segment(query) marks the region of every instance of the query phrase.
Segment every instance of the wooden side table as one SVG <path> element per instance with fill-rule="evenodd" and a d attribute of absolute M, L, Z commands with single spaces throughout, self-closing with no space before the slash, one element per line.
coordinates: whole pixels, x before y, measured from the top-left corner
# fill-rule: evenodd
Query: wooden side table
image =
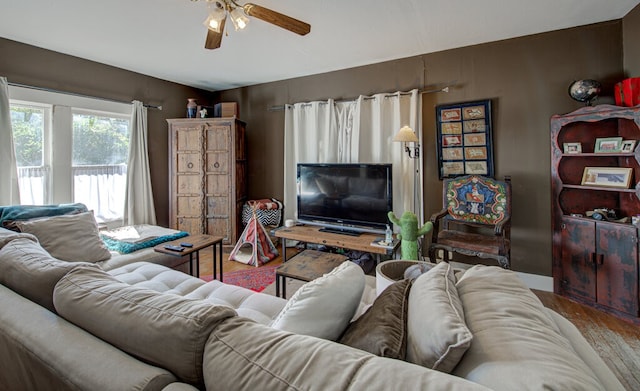
<path fill-rule="evenodd" d="M 173 256 L 181 257 L 184 256 L 189 255 L 189 272 L 192 276 L 193 274 L 194 253 L 195 257 L 196 272 L 195 276 L 199 278 L 199 251 L 209 246 L 213 246 L 213 278 L 215 279 L 217 272 L 217 264 L 219 264 L 220 272 L 220 276 L 219 280 L 223 282 L 223 237 L 219 236 L 214 236 L 201 234 L 199 235 L 187 236 L 173 241 L 162 243 L 154 247 L 154 251 Z M 184 251 L 175 251 L 167 249 L 163 246 L 170 245 L 180 246 L 180 243 L 191 243 L 193 247 L 184 247 Z M 216 246 L 218 246 L 218 253 L 216 253 Z"/>
<path fill-rule="evenodd" d="M 311 281 L 329 272 L 339 265 L 349 259 L 343 255 L 312 250 L 304 250 L 276 268 L 276 296 L 286 298 L 286 278 L 291 278 L 306 282 Z M 280 296 L 280 289 L 282 285 L 282 296 Z"/>

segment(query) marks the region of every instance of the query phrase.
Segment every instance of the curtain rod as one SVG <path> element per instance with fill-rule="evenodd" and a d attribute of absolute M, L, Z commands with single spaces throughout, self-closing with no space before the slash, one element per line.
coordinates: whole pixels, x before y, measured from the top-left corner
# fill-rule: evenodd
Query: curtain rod
<path fill-rule="evenodd" d="M 447 84 L 443 87 L 434 88 L 430 89 L 423 89 L 418 91 L 419 95 L 439 92 L 449 92 L 449 88 L 453 85 L 455 85 L 455 82 Z M 283 111 L 286 105 L 276 105 L 268 108 L 267 111 Z M 338 100 L 335 102 L 347 102 L 354 101 L 358 98 L 354 98 L 352 99 L 346 99 Z M 393 97 L 397 96 L 397 92 L 384 95 L 384 97 Z M 411 92 L 400 92 L 400 95 L 407 95 L 411 94 Z M 375 99 L 372 97 L 366 97 L 363 99 Z"/>
<path fill-rule="evenodd" d="M 10 82 L 6 83 L 11 86 L 31 89 L 48 92 L 63 94 L 84 98 L 88 98 L 95 99 L 117 103 L 129 104 L 133 102 L 118 101 L 118 100 L 100 97 L 97 97 L 84 94 L 62 91 L 48 88 L 32 86 L 18 83 Z M 157 106 L 148 104 L 143 104 L 144 107 L 153 109 L 162 110 L 162 105 Z"/>

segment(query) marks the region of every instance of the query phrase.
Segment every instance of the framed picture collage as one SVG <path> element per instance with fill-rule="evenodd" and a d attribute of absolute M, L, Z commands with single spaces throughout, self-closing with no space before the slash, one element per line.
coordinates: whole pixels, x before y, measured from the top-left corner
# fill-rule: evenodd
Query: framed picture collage
<path fill-rule="evenodd" d="M 472 174 L 493 177 L 492 125 L 491 120 L 491 100 L 478 101 L 436 106 L 437 130 L 437 148 L 440 179 Z"/>

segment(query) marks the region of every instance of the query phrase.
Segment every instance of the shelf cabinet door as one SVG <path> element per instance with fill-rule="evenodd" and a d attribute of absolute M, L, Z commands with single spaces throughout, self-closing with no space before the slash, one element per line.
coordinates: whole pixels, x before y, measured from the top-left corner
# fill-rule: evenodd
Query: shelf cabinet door
<path fill-rule="evenodd" d="M 631 315 L 638 316 L 638 232 L 636 226 L 611 223 L 596 223 L 597 281 L 596 299 L 597 303 Z"/>
<path fill-rule="evenodd" d="M 561 257 L 562 271 L 561 289 L 568 295 L 577 296 L 592 302 L 596 300 L 596 279 L 594 265 L 595 267 L 595 221 L 584 220 L 568 218 L 564 218 L 561 225 L 562 247 Z"/>

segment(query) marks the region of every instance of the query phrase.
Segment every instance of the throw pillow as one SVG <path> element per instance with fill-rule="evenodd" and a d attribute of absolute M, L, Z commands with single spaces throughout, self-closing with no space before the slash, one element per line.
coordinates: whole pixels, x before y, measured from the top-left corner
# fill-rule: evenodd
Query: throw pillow
<path fill-rule="evenodd" d="M 359 318 L 350 324 L 339 341 L 340 343 L 384 357 L 404 360 L 406 351 L 407 304 L 412 280 L 405 279 L 395 283 L 385 289 L 368 310 Z"/>
<path fill-rule="evenodd" d="M 289 300 L 285 306 L 271 324 L 273 328 L 286 331 L 318 337 L 334 341 L 338 339 L 348 325 L 357 308 L 364 289 L 365 277 L 361 267 L 349 261 L 345 261 L 330 272 L 319 278 L 303 285 Z"/>
<path fill-rule="evenodd" d="M 82 261 L 93 263 L 109 259 L 111 254 L 100 238 L 97 224 L 92 211 L 70 215 L 64 215 L 38 219 L 15 222 L 22 232 L 30 233 L 37 237 L 42 247 L 54 257 L 61 260 L 72 262 L 78 262 Z"/>
<path fill-rule="evenodd" d="M 445 262 L 441 262 L 415 280 L 410 292 L 408 310 L 407 361 L 444 372 L 448 373 L 453 370 L 471 344 L 472 335 L 465 323 L 462 305 L 455 284 L 455 278 L 452 266 Z"/>

